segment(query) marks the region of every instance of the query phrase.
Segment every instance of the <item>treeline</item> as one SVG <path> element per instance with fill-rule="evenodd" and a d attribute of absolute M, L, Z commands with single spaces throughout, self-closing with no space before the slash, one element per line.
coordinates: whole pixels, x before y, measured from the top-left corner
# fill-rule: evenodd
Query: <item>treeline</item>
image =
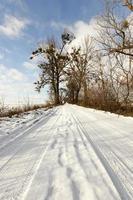
<path fill-rule="evenodd" d="M 40 44 L 38 48 L 32 53 L 31 59 L 38 56 L 38 66 L 40 70 L 39 80 L 36 81 L 36 89 L 39 93 L 44 86 L 48 85 L 50 99 L 57 105 L 67 102 L 91 107 L 116 112 L 133 112 L 133 26 L 132 3 L 129 1 L 124 1 L 124 5 L 128 8 L 124 8 L 121 1 L 107 1 L 105 11 L 103 15 L 97 17 L 97 35 L 93 38 L 88 35 L 78 47 L 73 47 L 73 41 L 75 37 L 72 33 L 64 32 L 61 37 L 60 46 L 54 38 L 49 39 L 45 44 Z M 125 18 L 120 17 L 120 8 L 127 9 L 129 12 Z"/>

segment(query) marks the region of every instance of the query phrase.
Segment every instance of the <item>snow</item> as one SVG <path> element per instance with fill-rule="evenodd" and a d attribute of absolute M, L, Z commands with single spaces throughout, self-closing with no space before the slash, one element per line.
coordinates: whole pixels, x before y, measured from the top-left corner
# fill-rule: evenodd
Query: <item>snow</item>
<path fill-rule="evenodd" d="M 114 114 L 81 107 L 74 105 L 66 104 L 46 111 L 44 110 L 33 111 L 18 118 L 3 119 L 0 124 L 0 199 L 5 200 L 90 200 L 129 200 L 133 199 L 133 118 L 120 116 Z"/>
<path fill-rule="evenodd" d="M 26 131 L 31 127 L 37 123 L 42 117 L 49 114 L 49 111 L 46 109 L 40 109 L 36 110 L 23 113 L 19 115 L 14 115 L 14 117 L 10 118 L 11 117 L 6 117 L 0 118 L 0 146 L 4 146 L 7 140 L 7 143 L 12 140 L 13 140 L 19 136 L 21 135 L 21 131 L 23 134 L 25 130 Z M 10 137 L 10 141 L 9 139 Z"/>
<path fill-rule="evenodd" d="M 38 110 L 26 112 L 19 115 L 14 115 L 14 117 L 10 118 L 11 117 L 6 117 L 0 118 L 0 136 L 3 134 L 1 133 L 6 134 L 11 134 L 11 132 L 12 132 L 17 128 L 19 127 L 20 129 L 20 125 L 22 127 L 26 125 L 29 125 L 29 122 L 31 122 L 31 124 L 35 122 L 32 121 L 38 117 L 36 116 L 41 116 L 43 114 L 43 110 L 39 109 L 41 110 L 38 109 Z"/>

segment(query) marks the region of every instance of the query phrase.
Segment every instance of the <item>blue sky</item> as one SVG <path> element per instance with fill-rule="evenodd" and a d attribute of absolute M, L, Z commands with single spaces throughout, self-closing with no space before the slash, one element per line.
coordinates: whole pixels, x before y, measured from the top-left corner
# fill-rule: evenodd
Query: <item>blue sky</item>
<path fill-rule="evenodd" d="M 49 36 L 54 35 L 58 37 L 65 27 L 70 27 L 78 36 L 82 35 L 83 29 L 86 33 L 91 27 L 90 23 L 93 23 L 93 18 L 97 15 L 101 13 L 102 9 L 102 0 L 60 0 L 0 0 L 0 97 L 4 99 L 8 103 L 15 104 L 23 99 L 25 100 L 28 97 L 33 100 L 37 102 L 44 101 L 47 97 L 47 91 L 42 91 L 42 93 L 38 95 L 34 90 L 33 82 L 36 80 L 38 72 L 34 64 L 30 62 L 29 58 L 32 51 L 36 47 L 38 42 L 45 40 Z"/>

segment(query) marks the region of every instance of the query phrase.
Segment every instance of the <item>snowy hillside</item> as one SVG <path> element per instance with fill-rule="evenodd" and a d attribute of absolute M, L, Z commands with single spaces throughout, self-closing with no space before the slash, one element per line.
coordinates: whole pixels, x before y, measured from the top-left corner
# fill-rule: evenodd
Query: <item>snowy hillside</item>
<path fill-rule="evenodd" d="M 80 107 L 75 105 L 66 104 L 46 111 L 44 110 L 33 111 L 16 118 L 11 118 L 1 119 L 0 124 L 0 199 L 5 200 L 73 200 L 129 200 L 133 199 L 133 118 L 120 116 L 117 115 Z"/>

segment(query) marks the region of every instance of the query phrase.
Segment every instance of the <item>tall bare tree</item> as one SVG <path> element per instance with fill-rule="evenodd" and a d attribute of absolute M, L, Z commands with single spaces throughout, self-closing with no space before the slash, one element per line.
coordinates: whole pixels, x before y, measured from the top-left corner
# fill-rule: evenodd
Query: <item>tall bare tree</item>
<path fill-rule="evenodd" d="M 82 45 L 82 49 L 81 47 L 79 48 L 74 47 L 69 55 L 70 57 L 71 62 L 66 71 L 67 76 L 68 74 L 67 81 L 68 81 L 67 85 L 69 93 L 73 103 L 78 103 L 79 101 L 79 95 L 82 89 L 83 96 L 82 94 L 83 98 L 84 105 L 87 104 L 87 99 L 88 101 L 87 94 L 87 84 L 89 75 L 89 70 L 90 62 L 92 58 L 92 50 L 93 52 L 92 42 L 91 38 L 89 36 L 87 37 L 86 37 Z"/>

